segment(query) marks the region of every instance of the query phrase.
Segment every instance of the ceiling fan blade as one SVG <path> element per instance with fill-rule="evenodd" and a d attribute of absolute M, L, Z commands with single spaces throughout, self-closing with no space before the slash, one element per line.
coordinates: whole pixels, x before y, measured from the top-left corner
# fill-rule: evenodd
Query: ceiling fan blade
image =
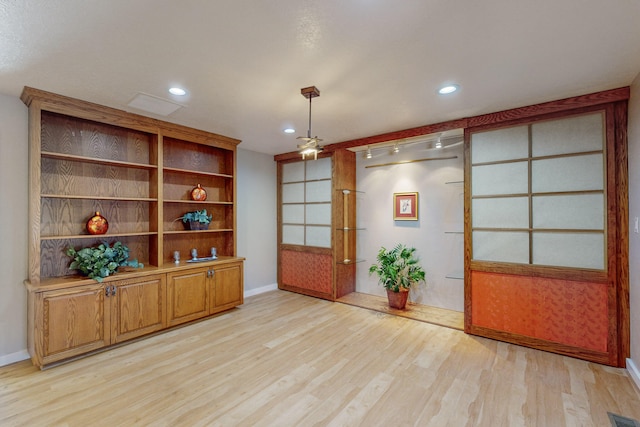
<path fill-rule="evenodd" d="M 317 137 L 297 137 L 296 139 L 309 142 L 310 143 L 317 143 L 322 141 L 323 140 Z"/>

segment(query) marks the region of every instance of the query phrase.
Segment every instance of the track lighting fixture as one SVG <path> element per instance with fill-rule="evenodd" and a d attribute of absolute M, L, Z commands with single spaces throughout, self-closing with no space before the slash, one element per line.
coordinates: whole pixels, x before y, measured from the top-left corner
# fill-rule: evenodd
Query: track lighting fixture
<path fill-rule="evenodd" d="M 371 159 L 372 157 L 371 149 L 368 147 L 366 152 L 365 154 L 365 158 L 367 159 Z"/>

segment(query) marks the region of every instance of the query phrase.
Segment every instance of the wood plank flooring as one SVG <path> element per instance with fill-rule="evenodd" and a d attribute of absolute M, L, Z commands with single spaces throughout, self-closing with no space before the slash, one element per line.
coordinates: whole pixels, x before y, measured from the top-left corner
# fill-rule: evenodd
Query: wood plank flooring
<path fill-rule="evenodd" d="M 282 291 L 275 291 L 247 298 L 244 305 L 223 315 L 40 372 L 27 361 L 0 368 L 0 426 L 452 426 L 610 426 L 607 411 L 640 420 L 640 396 L 628 377 L 626 371 L 468 335 L 457 330 Z"/>
<path fill-rule="evenodd" d="M 339 302 L 394 315 L 399 316 L 460 330 L 464 330 L 464 313 L 445 309 L 407 302 L 405 310 L 396 309 L 389 307 L 387 298 L 375 295 L 354 292 L 346 295 L 337 300 Z"/>

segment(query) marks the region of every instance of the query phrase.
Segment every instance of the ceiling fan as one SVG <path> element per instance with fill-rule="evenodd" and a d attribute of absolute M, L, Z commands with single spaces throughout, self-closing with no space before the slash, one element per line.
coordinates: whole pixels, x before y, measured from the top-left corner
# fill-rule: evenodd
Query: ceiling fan
<path fill-rule="evenodd" d="M 314 86 L 302 88 L 301 93 L 305 98 L 309 99 L 309 125 L 307 135 L 306 137 L 297 137 L 298 140 L 303 141 L 303 143 L 297 145 L 300 151 L 299 152 L 302 156 L 303 160 L 309 155 L 313 154 L 315 160 L 317 157 L 318 153 L 322 152 L 323 148 L 318 144 L 323 140 L 316 136 L 312 137 L 311 134 L 311 108 L 312 98 L 320 96 L 320 91 Z"/>

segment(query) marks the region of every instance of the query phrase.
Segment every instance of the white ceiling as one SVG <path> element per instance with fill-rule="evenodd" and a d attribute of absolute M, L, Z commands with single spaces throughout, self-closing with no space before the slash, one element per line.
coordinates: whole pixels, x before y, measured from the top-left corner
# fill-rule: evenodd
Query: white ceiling
<path fill-rule="evenodd" d="M 297 136 L 307 136 L 309 102 L 300 93 L 300 88 L 316 85 L 322 96 L 313 99 L 312 132 L 327 144 L 629 85 L 640 71 L 640 0 L 623 0 L 209 0 L 0 0 L 0 93 L 18 97 L 24 85 L 135 112 L 127 105 L 138 92 L 178 102 L 185 107 L 162 119 L 241 139 L 241 148 L 272 154 L 294 151 Z M 437 95 L 436 90 L 444 82 L 457 82 L 462 90 L 448 97 Z M 181 99 L 167 93 L 168 87 L 181 84 L 189 93 Z M 281 131 L 290 125 L 297 130 L 292 136 Z"/>

